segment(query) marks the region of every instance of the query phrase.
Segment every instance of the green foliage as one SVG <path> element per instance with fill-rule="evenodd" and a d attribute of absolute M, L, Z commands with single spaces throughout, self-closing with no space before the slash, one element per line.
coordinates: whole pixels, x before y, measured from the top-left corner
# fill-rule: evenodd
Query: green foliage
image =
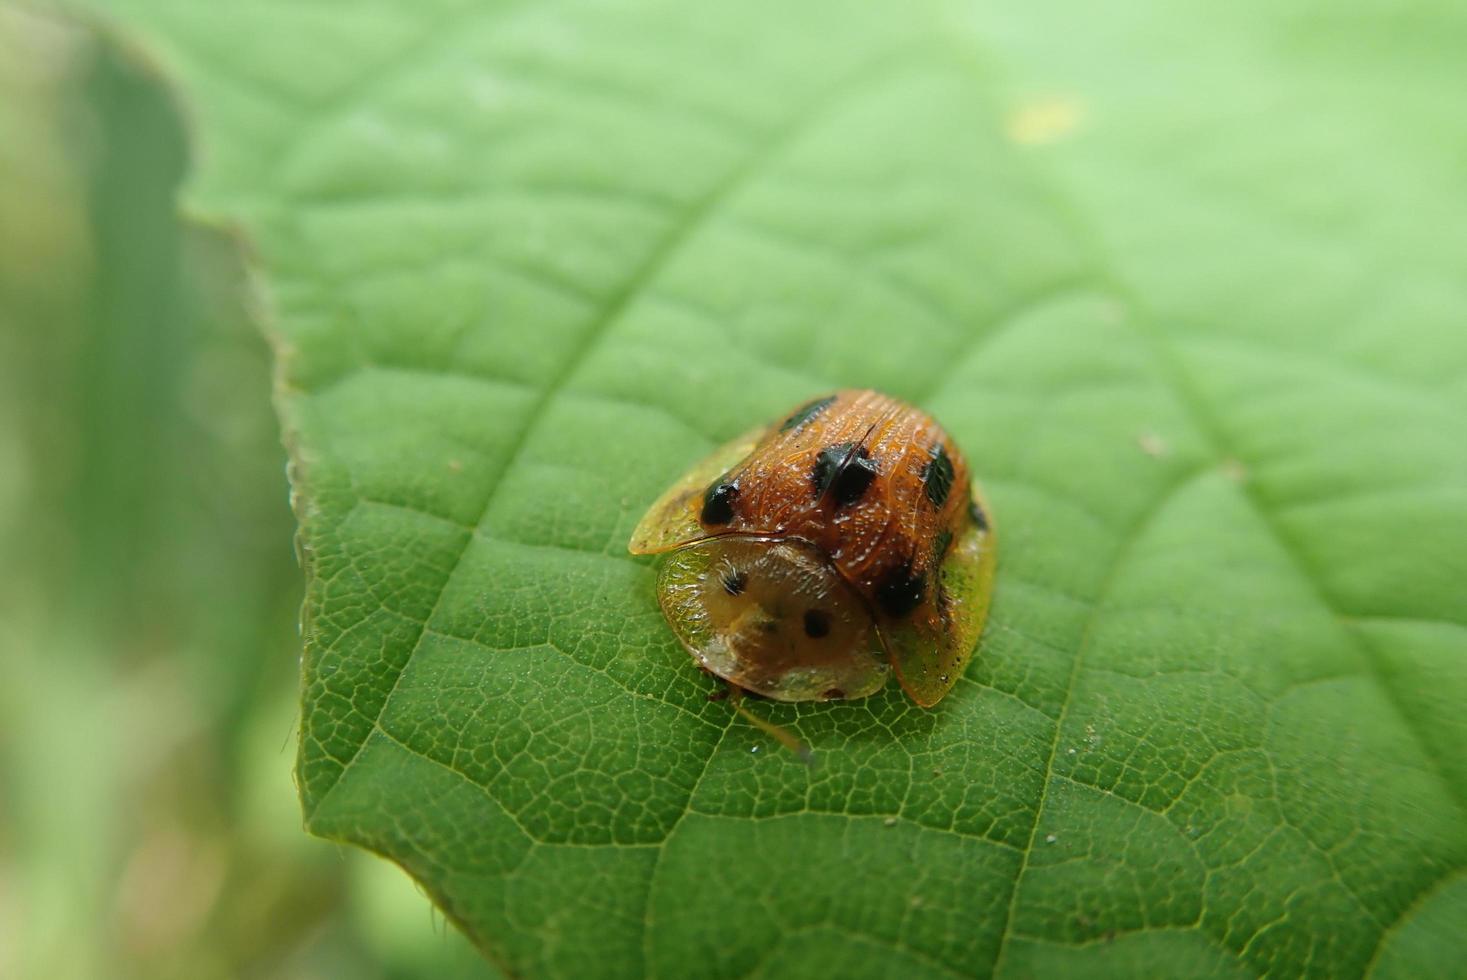
<path fill-rule="evenodd" d="M 133 50 L 37 6 L 0 3 L 0 976 L 17 980 L 209 980 L 247 976 L 373 979 L 483 975 L 482 961 L 468 943 L 430 928 L 422 897 L 395 867 L 301 835 L 291 769 L 298 685 L 300 578 L 290 547 L 291 527 L 277 425 L 270 407 L 270 354 L 245 308 L 246 290 L 235 238 L 181 222 L 174 193 L 186 168 L 186 133 L 170 88 Z"/>
<path fill-rule="evenodd" d="M 897 3 L 581 4 L 375 3 L 336 7 L 136 1 L 116 5 L 182 77 L 207 159 L 194 178 L 197 206 L 240 222 L 258 244 L 281 356 L 281 397 L 309 584 L 299 779 L 309 829 L 374 849 L 406 867 L 485 952 L 514 972 L 540 976 L 659 975 L 1419 975 L 1466 960 L 1467 737 L 1467 453 L 1462 87 L 1467 18 L 1446 2 L 1398 15 L 1385 5 L 1023 3 L 1009 10 Z M 729 712 L 673 641 L 653 602 L 654 566 L 624 553 L 639 512 L 694 459 L 751 424 L 834 385 L 872 385 L 922 404 L 952 431 L 990 492 L 1001 547 L 997 597 L 979 656 L 949 699 L 925 713 L 893 690 L 861 704 L 757 707 L 813 745 L 820 764 L 809 770 Z"/>

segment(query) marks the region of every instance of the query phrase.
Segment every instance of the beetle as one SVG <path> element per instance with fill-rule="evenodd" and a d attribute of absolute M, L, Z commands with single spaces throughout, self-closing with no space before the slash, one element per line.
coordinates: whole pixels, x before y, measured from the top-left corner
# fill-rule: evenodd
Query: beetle
<path fill-rule="evenodd" d="M 772 422 L 734 439 L 691 468 L 650 507 L 632 535 L 628 550 L 637 555 L 665 554 L 656 589 L 662 611 L 681 643 L 698 663 L 739 690 L 784 702 L 862 698 L 881 690 L 891 674 L 917 705 L 937 705 L 961 676 L 982 631 L 992 593 L 996 557 L 994 528 L 989 507 L 956 445 L 935 420 L 910 404 L 873 390 L 845 389 L 810 400 Z"/>

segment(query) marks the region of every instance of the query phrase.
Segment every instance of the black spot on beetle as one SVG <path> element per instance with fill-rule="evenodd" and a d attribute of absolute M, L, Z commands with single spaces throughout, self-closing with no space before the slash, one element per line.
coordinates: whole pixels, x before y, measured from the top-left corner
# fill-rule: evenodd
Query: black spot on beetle
<path fill-rule="evenodd" d="M 709 487 L 704 496 L 704 502 L 700 516 L 701 522 L 706 525 L 725 525 L 731 522 L 734 516 L 733 505 L 739 489 L 737 483 L 720 480 Z"/>
<path fill-rule="evenodd" d="M 806 636 L 816 639 L 822 638 L 829 634 L 831 625 L 829 614 L 822 610 L 816 609 L 809 609 L 804 613 L 803 625 Z"/>
<path fill-rule="evenodd" d="M 914 573 L 909 561 L 893 570 L 876 590 L 876 598 L 883 611 L 894 618 L 900 618 L 912 612 L 922 602 L 925 592 L 925 577 L 920 573 Z"/>
<path fill-rule="evenodd" d="M 780 428 L 780 432 L 786 432 L 800 428 L 815 418 L 836 401 L 837 395 L 831 395 L 824 398 L 811 401 L 795 411 L 783 422 Z"/>
<path fill-rule="evenodd" d="M 817 499 L 828 492 L 838 507 L 854 504 L 862 497 L 880 471 L 879 466 L 864 447 L 854 450 L 854 443 L 843 443 L 826 447 L 819 452 L 811 472 L 812 485 Z"/>
<path fill-rule="evenodd" d="M 921 475 L 926 495 L 936 508 L 941 508 L 949 495 L 954 477 L 954 469 L 953 464 L 942 443 L 938 442 L 931 452 L 931 456 L 924 466 Z"/>
<path fill-rule="evenodd" d="M 939 567 L 949 548 L 953 539 L 952 531 L 944 529 L 937 537 L 934 543 L 933 554 L 933 567 Z"/>
<path fill-rule="evenodd" d="M 732 596 L 737 596 L 742 594 L 747 584 L 748 575 L 744 572 L 735 570 L 724 573 L 721 578 L 721 584 L 726 593 Z"/>
<path fill-rule="evenodd" d="M 839 688 L 831 688 L 822 693 L 822 697 L 827 700 L 843 699 L 845 695 L 844 691 Z"/>
<path fill-rule="evenodd" d="M 971 519 L 978 528 L 983 531 L 989 531 L 989 524 L 985 513 L 976 501 L 970 501 L 968 509 L 969 515 Z"/>

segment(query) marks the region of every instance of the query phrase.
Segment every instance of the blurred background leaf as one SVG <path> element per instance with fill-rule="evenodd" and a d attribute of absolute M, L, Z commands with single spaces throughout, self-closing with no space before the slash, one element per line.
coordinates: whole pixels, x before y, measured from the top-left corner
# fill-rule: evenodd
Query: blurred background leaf
<path fill-rule="evenodd" d="M 269 402 L 271 359 L 256 322 L 240 244 L 231 231 L 182 223 L 176 193 L 191 161 L 184 118 L 164 82 L 134 50 L 38 7 L 0 6 L 0 763 L 0 977 L 368 977 L 484 975 L 486 968 L 398 869 L 305 837 L 291 775 L 298 697 L 300 572 L 294 558 L 282 451 Z"/>

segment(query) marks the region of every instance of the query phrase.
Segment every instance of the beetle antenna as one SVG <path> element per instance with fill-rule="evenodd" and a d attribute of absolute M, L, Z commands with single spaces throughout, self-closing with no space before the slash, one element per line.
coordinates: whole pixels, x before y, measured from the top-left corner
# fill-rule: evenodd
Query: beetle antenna
<path fill-rule="evenodd" d="M 744 689 L 729 681 L 728 699 L 736 712 L 757 728 L 773 737 L 793 753 L 805 764 L 814 767 L 814 758 L 811 749 L 788 729 L 758 717 L 748 710 L 743 703 Z"/>

